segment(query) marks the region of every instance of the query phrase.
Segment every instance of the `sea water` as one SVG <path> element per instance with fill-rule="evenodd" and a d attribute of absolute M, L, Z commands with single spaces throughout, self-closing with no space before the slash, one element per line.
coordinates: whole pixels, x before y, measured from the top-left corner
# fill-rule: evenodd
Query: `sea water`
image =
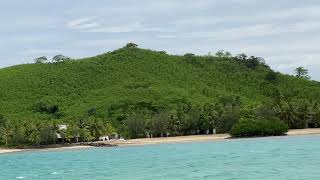
<path fill-rule="evenodd" d="M 151 145 L 131 147 L 101 148 L 94 148 L 78 150 L 56 151 L 40 151 L 6 154 L 0 155 L 0 180 L 7 180 L 23 179 L 38 180 L 56 180 L 60 179 L 67 180 L 141 180 L 192 180 L 206 179 L 219 180 L 298 180 L 320 180 L 320 136 L 297 136 L 295 137 L 279 137 L 247 139 L 213 141 L 209 142 L 186 143 Z"/>

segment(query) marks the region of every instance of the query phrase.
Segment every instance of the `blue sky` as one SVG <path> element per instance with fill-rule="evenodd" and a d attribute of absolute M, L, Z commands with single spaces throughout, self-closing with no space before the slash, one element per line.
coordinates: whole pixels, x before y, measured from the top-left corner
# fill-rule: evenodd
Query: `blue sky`
<path fill-rule="evenodd" d="M 313 79 L 320 80 L 320 0 L 314 0 L 196 0 L 89 0 L 79 0 L 75 1 L 59 0 L 30 0 L 26 1 L 16 0 L 0 0 L 0 67 L 5 67 L 17 64 L 32 62 L 35 57 L 44 56 L 52 57 L 57 54 L 63 54 L 75 58 L 97 55 L 121 47 L 127 42 L 136 42 L 140 47 L 166 51 L 172 54 L 183 54 L 189 52 L 197 54 L 205 54 L 222 49 L 228 50 L 234 54 L 243 53 L 264 57 L 269 65 L 274 69 L 281 72 L 292 74 L 295 67 L 303 66 L 308 68 Z"/>

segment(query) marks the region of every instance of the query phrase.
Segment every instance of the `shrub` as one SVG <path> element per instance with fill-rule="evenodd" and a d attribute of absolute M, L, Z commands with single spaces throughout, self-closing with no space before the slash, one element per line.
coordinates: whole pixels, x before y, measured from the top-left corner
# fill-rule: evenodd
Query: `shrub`
<path fill-rule="evenodd" d="M 233 137 L 244 137 L 265 136 L 278 136 L 283 135 L 288 131 L 288 127 L 286 124 L 275 118 L 270 118 L 272 119 L 261 119 L 257 120 L 249 119 L 243 119 L 233 126 L 229 134 Z"/>

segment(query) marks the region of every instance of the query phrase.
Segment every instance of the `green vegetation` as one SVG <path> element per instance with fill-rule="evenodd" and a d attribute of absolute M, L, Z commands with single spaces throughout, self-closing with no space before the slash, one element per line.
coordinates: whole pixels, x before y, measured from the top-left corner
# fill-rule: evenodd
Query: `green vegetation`
<path fill-rule="evenodd" d="M 320 83 L 300 77 L 306 77 L 305 71 L 298 77 L 281 74 L 270 69 L 261 58 L 243 54 L 236 56 L 224 51 L 220 51 L 215 55 L 198 56 L 190 53 L 183 56 L 169 55 L 162 51 L 156 51 L 141 49 L 134 43 L 129 43 L 124 47 L 117 50 L 89 58 L 74 60 L 62 55 L 57 56 L 50 62 L 44 57 L 38 58 L 35 64 L 26 64 L 0 69 L 0 112 L 1 116 L 0 129 L 0 145 L 30 145 L 58 143 L 56 133 L 59 133 L 65 142 L 86 141 L 96 140 L 101 135 L 108 135 L 116 132 L 125 137 L 130 138 L 146 137 L 149 133 L 155 136 L 172 136 L 198 134 L 204 134 L 215 129 L 219 132 L 229 132 L 233 125 L 237 123 L 240 118 L 277 118 L 292 128 L 320 127 Z M 58 125 L 68 124 L 66 132 L 59 130 Z"/>
<path fill-rule="evenodd" d="M 296 77 L 300 78 L 309 79 L 310 79 L 309 75 L 308 74 L 308 70 L 303 67 L 299 67 L 295 69 Z"/>
<path fill-rule="evenodd" d="M 273 119 L 260 119 L 256 120 L 252 119 L 244 119 L 240 120 L 237 124 L 234 125 L 230 131 L 230 135 L 233 137 L 244 137 L 265 136 L 277 136 L 284 135 L 288 130 L 288 126 L 283 122 L 275 118 L 271 118 Z"/>

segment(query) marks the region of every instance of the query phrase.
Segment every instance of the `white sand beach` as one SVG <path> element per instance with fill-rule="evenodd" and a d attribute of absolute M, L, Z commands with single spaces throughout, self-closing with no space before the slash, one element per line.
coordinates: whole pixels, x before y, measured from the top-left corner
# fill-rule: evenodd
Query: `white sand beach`
<path fill-rule="evenodd" d="M 127 140 L 123 140 L 109 141 L 105 143 L 113 144 L 121 146 L 142 145 L 154 144 L 171 143 L 175 143 L 192 142 L 221 140 L 225 139 L 230 138 L 230 134 L 217 134 L 213 135 L 204 135 L 182 136 L 174 137 L 152 138 L 146 138 Z M 9 153 L 25 151 L 30 151 L 57 150 L 65 150 L 76 149 L 89 148 L 92 146 L 79 146 L 75 145 L 77 146 L 59 147 L 54 148 L 34 149 L 8 149 L 0 148 L 0 154 L 3 153 Z M 289 136 L 310 135 L 320 135 L 320 128 L 316 128 L 312 129 L 297 129 L 291 130 L 286 134 Z"/>
<path fill-rule="evenodd" d="M 80 146 L 76 145 L 76 146 L 58 147 L 52 148 L 34 149 L 10 149 L 0 148 L 0 154 L 7 153 L 23 152 L 24 151 L 40 151 L 57 150 L 69 150 L 78 149 L 89 148 L 93 148 L 90 146 Z"/>

